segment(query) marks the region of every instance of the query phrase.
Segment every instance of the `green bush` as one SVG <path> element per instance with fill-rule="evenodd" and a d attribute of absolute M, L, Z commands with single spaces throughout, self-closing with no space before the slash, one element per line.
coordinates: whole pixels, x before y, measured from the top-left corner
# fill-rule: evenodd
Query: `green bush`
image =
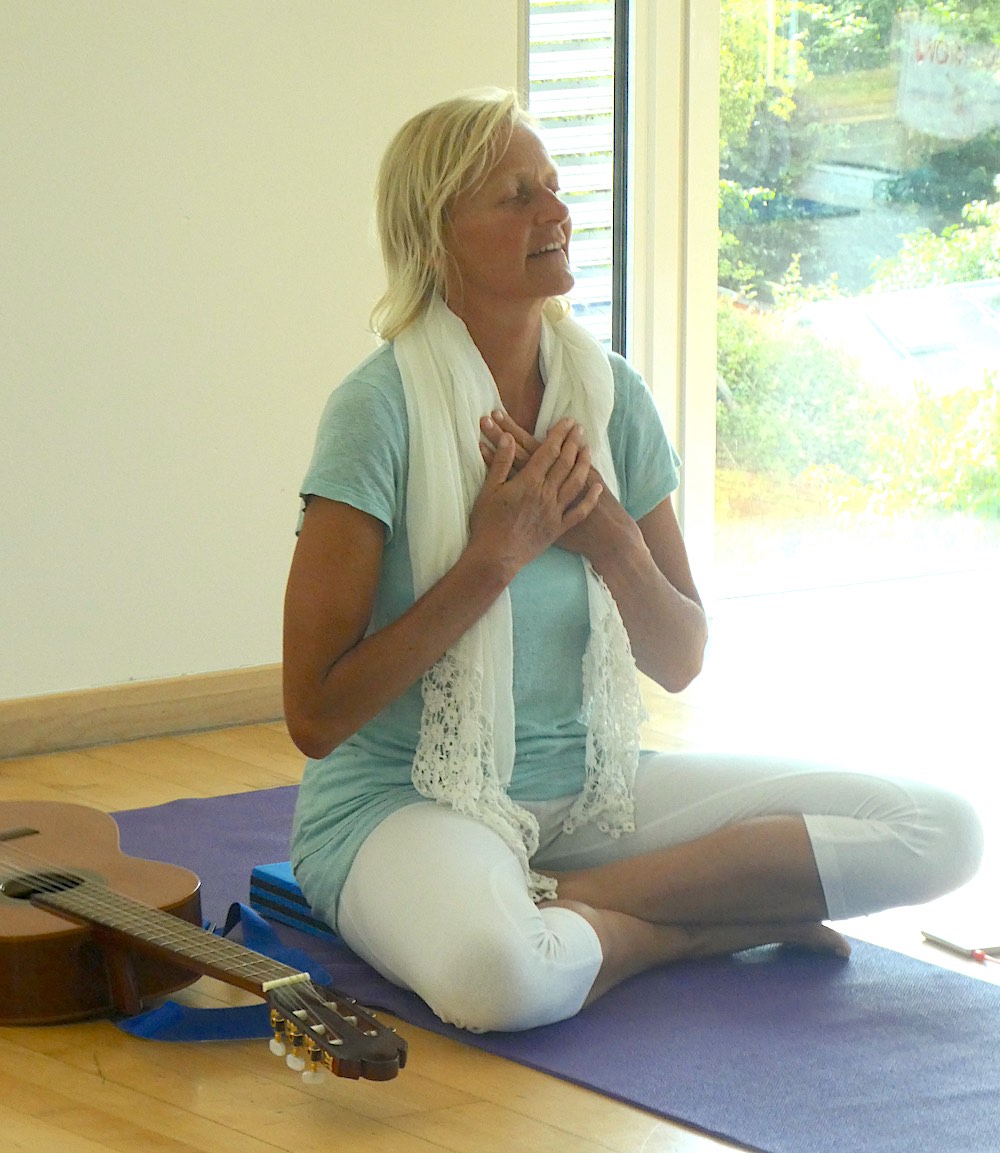
<path fill-rule="evenodd" d="M 719 180 L 718 285 L 748 299 L 766 303 L 777 301 L 783 285 L 791 278 L 797 278 L 801 286 L 800 264 L 803 256 L 812 257 L 816 246 L 817 224 L 796 210 L 794 203 L 771 188 L 759 187 L 747 188 L 735 181 Z"/>
<path fill-rule="evenodd" d="M 792 479 L 813 467 L 836 469 L 864 481 L 873 470 L 872 441 L 878 425 L 878 411 L 871 394 L 853 361 L 792 321 L 791 314 L 762 312 L 734 307 L 724 301 L 718 311 L 718 349 L 719 397 L 717 408 L 717 459 L 720 466 Z"/>
<path fill-rule="evenodd" d="M 801 5 L 801 33 L 804 38 L 809 65 L 816 74 L 827 75 L 883 67 L 887 63 L 890 51 L 888 41 L 892 28 L 891 15 L 886 29 L 885 4 L 849 2 L 834 0 L 830 3 L 808 2 Z M 895 0 L 891 0 L 890 7 L 895 8 Z"/>
<path fill-rule="evenodd" d="M 866 383 L 856 363 L 795 323 L 792 311 L 765 312 L 720 302 L 718 317 L 717 467 L 765 476 L 780 484 L 819 475 L 826 476 L 831 493 L 839 485 L 853 496 L 864 485 L 869 511 L 880 512 L 911 508 L 1000 516 L 1000 374 L 988 376 L 980 387 L 963 387 L 944 394 L 917 383 L 912 400 L 892 400 Z"/>
<path fill-rule="evenodd" d="M 974 202 L 996 200 L 995 181 L 1000 160 L 1000 133 L 993 129 L 973 139 L 953 146 L 930 151 L 920 165 L 889 184 L 886 195 L 889 200 L 911 201 L 935 207 L 939 211 L 949 215 Z"/>
<path fill-rule="evenodd" d="M 867 496 L 868 508 L 934 508 L 1000 516 L 1000 407 L 996 378 L 942 395 L 919 386 L 906 403 L 867 383 L 860 367 L 795 321 L 803 302 L 838 292 L 836 283 L 805 285 L 800 268 L 800 254 L 816 281 L 826 274 L 814 251 L 819 223 L 781 215 L 793 164 L 808 166 L 810 133 L 819 130 L 798 107 L 793 75 L 804 92 L 811 74 L 860 105 L 866 101 L 865 83 L 886 85 L 898 0 L 810 0 L 796 5 L 776 0 L 779 58 L 795 62 L 776 89 L 766 88 L 763 67 L 767 29 L 760 0 L 724 0 L 721 88 L 723 176 L 719 190 L 719 285 L 746 299 L 775 302 L 771 312 L 723 304 L 718 312 L 718 467 L 750 475 L 763 487 L 807 488 L 810 476 Z M 1000 277 L 1000 182 L 993 188 L 1000 152 L 1000 130 L 944 149 L 925 141 L 915 167 L 889 190 L 889 197 L 932 204 L 954 221 L 962 204 L 961 220 L 936 234 L 924 229 L 903 238 L 900 253 L 873 264 L 871 290 L 888 291 Z M 1000 0 L 911 0 L 907 8 L 967 41 L 1000 43 Z M 760 129 L 776 117 L 793 139 L 791 167 L 772 171 L 760 163 Z"/>
<path fill-rule="evenodd" d="M 996 375 L 990 375 L 979 388 L 963 387 L 945 395 L 933 394 L 926 386 L 918 385 L 914 402 L 900 410 L 894 433 L 877 436 L 874 446 L 880 461 L 880 471 L 873 479 L 874 507 L 884 508 L 915 507 L 1000 517 L 1000 399 Z"/>
<path fill-rule="evenodd" d="M 899 253 L 894 257 L 877 260 L 873 266 L 873 288 L 878 291 L 918 288 L 939 284 L 958 283 L 1000 277 L 1000 202 L 977 201 L 965 205 L 962 211 L 962 222 L 949 226 L 939 235 L 925 229 L 904 235 Z"/>
<path fill-rule="evenodd" d="M 753 299 L 764 274 L 758 263 L 767 256 L 755 240 L 759 227 L 752 207 L 757 199 L 768 199 L 774 196 L 773 191 L 765 189 L 745 189 L 736 181 L 720 180 L 718 207 L 719 230 L 718 247 L 718 285 Z"/>

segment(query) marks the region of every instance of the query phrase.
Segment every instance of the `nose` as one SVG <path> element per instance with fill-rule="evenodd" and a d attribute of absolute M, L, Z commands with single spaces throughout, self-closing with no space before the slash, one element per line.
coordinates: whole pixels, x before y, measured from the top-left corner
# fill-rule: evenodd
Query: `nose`
<path fill-rule="evenodd" d="M 540 214 L 544 220 L 549 221 L 563 222 L 569 220 L 569 210 L 558 194 L 550 189 L 544 188 L 540 204 Z"/>

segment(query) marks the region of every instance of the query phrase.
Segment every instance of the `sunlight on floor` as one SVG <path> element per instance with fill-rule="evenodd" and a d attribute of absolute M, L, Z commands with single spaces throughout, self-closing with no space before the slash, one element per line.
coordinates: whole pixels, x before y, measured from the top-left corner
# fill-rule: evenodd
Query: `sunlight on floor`
<path fill-rule="evenodd" d="M 986 859 L 979 876 L 966 888 L 929 907 L 898 910 L 839 926 L 849 933 L 993 980 L 1000 966 L 978 966 L 922 944 L 920 928 L 958 924 L 1000 942 L 1000 815 L 996 801 L 1000 762 L 997 713 L 1000 694 L 1000 564 L 969 570 L 715 601 L 711 611 L 712 636 L 703 674 L 688 690 L 673 699 L 650 689 L 650 742 L 661 732 L 683 732 L 683 747 L 781 753 L 877 772 L 940 782 L 974 800 L 988 835 Z"/>

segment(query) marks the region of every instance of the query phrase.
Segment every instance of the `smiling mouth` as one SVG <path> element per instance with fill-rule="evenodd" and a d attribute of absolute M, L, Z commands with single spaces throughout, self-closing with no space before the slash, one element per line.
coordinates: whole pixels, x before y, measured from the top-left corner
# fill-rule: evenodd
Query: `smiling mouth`
<path fill-rule="evenodd" d="M 531 257 L 537 257 L 551 254 L 555 252 L 564 252 L 564 244 L 561 242 L 554 242 L 530 254 Z"/>

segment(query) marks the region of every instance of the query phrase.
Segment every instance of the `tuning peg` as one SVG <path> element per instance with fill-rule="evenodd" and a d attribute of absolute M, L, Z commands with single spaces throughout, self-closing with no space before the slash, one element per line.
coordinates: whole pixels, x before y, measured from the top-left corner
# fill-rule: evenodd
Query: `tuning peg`
<path fill-rule="evenodd" d="M 288 1067 L 294 1071 L 301 1072 L 306 1070 L 306 1061 L 302 1056 L 294 1052 L 286 1054 L 285 1060 Z"/>
<path fill-rule="evenodd" d="M 323 1083 L 328 1077 L 330 1073 L 321 1065 L 309 1068 L 302 1072 L 302 1079 L 304 1083 L 311 1085 L 317 1085 Z"/>
<path fill-rule="evenodd" d="M 285 1042 L 285 1024 L 283 1018 L 273 1007 L 270 1012 L 270 1024 L 273 1031 L 273 1036 L 269 1043 L 270 1052 L 279 1057 L 285 1056 L 287 1049 Z"/>

